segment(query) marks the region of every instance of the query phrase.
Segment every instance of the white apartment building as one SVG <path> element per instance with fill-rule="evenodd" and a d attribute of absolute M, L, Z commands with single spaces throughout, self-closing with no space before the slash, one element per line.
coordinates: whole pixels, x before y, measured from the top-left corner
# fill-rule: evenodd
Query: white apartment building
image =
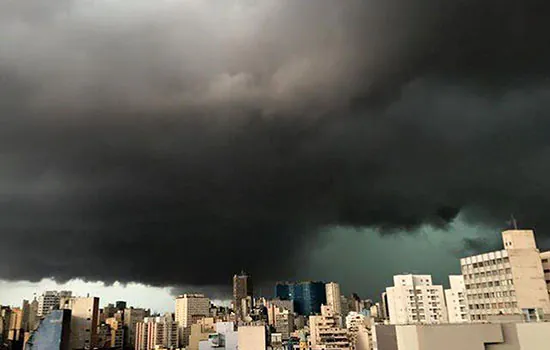
<path fill-rule="evenodd" d="M 43 317 L 49 314 L 51 310 L 59 308 L 60 304 L 60 298 L 64 298 L 68 297 L 70 298 L 72 293 L 69 291 L 45 291 L 38 299 L 38 306 L 37 317 Z"/>
<path fill-rule="evenodd" d="M 180 345 L 186 346 L 188 345 L 190 328 L 189 327 L 199 319 L 208 316 L 210 312 L 210 300 L 202 294 L 184 294 L 177 297 L 175 303 L 175 321 L 177 322 L 179 329 L 179 333 Z"/>
<path fill-rule="evenodd" d="M 339 283 L 331 282 L 325 284 L 327 305 L 333 309 L 335 314 L 342 315 L 341 296 Z"/>
<path fill-rule="evenodd" d="M 149 311 L 142 308 L 135 308 L 131 307 L 124 310 L 124 326 L 126 326 L 127 331 L 125 335 L 126 338 L 125 341 L 128 344 L 135 344 L 136 326 L 138 322 L 142 322 L 145 317 L 149 316 Z"/>
<path fill-rule="evenodd" d="M 502 232 L 503 250 L 467 257 L 460 260 L 462 273 L 465 283 L 470 317 L 472 321 L 484 321 L 489 315 L 510 314 L 522 314 L 529 319 L 540 319 L 545 314 L 550 314 L 550 301 L 540 253 L 536 245 L 533 230 L 508 230 Z"/>
<path fill-rule="evenodd" d="M 169 349 L 178 347 L 178 330 L 177 323 L 172 318 L 172 314 L 168 314 L 158 317 L 148 317 L 144 318 L 143 322 L 138 322 L 136 325 L 136 337 L 135 350 L 147 350 L 160 349 L 164 348 Z"/>
<path fill-rule="evenodd" d="M 463 276 L 461 275 L 453 275 L 449 276 L 450 288 L 445 290 L 445 298 L 447 307 L 447 311 L 449 323 L 459 323 L 470 322 L 470 317 L 468 311 L 468 304 L 466 298 L 466 291 Z"/>
<path fill-rule="evenodd" d="M 73 297 L 70 304 L 71 314 L 70 341 L 70 349 L 94 349 L 98 344 L 97 333 L 99 322 L 98 318 L 99 314 L 99 298 L 95 297 Z"/>
<path fill-rule="evenodd" d="M 311 350 L 332 349 L 350 349 L 350 343 L 348 337 L 347 329 L 339 327 L 342 324 L 341 317 L 334 312 L 331 307 L 322 304 L 321 309 L 321 315 L 309 316 L 310 335 L 309 342 Z"/>
<path fill-rule="evenodd" d="M 431 324 L 446 323 L 448 320 L 444 296 L 443 287 L 439 285 L 433 285 L 431 275 L 409 275 L 397 275 L 393 277 L 394 282 L 394 286 L 386 288 L 386 293 L 389 315 L 389 320 L 391 324 L 411 324 L 416 323 Z"/>
<path fill-rule="evenodd" d="M 348 338 L 352 349 L 362 350 L 366 350 L 371 349 L 371 344 L 372 340 L 371 335 L 371 329 L 374 323 L 373 318 L 365 316 L 364 314 L 351 311 L 346 317 L 346 326 L 348 334 Z"/>

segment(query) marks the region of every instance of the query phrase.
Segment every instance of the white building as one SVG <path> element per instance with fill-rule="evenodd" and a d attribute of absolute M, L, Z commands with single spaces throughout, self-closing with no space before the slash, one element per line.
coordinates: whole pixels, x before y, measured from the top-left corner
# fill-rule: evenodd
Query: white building
<path fill-rule="evenodd" d="M 348 334 L 352 349 L 361 350 L 367 350 L 371 348 L 371 328 L 374 323 L 373 319 L 364 315 L 364 314 L 351 311 L 346 317 L 346 326 Z"/>
<path fill-rule="evenodd" d="M 150 350 L 162 348 L 178 348 L 178 330 L 177 323 L 172 318 L 172 314 L 168 314 L 158 317 L 148 317 L 144 318 L 143 322 L 138 322 L 136 325 L 136 337 L 135 350 Z"/>
<path fill-rule="evenodd" d="M 97 333 L 99 322 L 98 318 L 99 314 L 99 298 L 95 297 L 73 297 L 70 302 L 71 316 L 70 339 L 71 349 L 92 349 L 98 345 Z"/>
<path fill-rule="evenodd" d="M 468 311 L 468 304 L 466 298 L 466 291 L 463 277 L 460 275 L 452 275 L 454 276 L 449 276 L 450 288 L 445 290 L 445 299 L 446 301 L 448 318 L 450 323 L 457 323 L 470 322 L 470 317 Z"/>
<path fill-rule="evenodd" d="M 46 316 L 51 310 L 59 308 L 60 304 L 60 298 L 71 297 L 72 292 L 68 291 L 45 291 L 38 299 L 38 305 L 37 316 L 42 317 Z"/>
<path fill-rule="evenodd" d="M 190 332 L 190 326 L 201 318 L 209 316 L 210 310 L 210 300 L 202 294 L 184 294 L 177 297 L 175 303 L 175 321 L 177 322 L 179 329 L 179 333 L 180 345 L 187 346 Z"/>
<path fill-rule="evenodd" d="M 347 330 L 339 325 L 342 325 L 341 316 L 335 314 L 331 307 L 322 304 L 321 309 L 321 315 L 309 316 L 310 337 L 309 340 L 310 346 L 312 350 L 323 349 L 350 349 L 350 343 L 348 337 Z"/>
<path fill-rule="evenodd" d="M 135 343 L 136 327 L 138 322 L 143 322 L 144 318 L 149 316 L 149 311 L 142 308 L 135 308 L 131 307 L 125 309 L 123 314 L 124 326 L 126 326 L 127 331 L 125 334 L 126 339 L 125 340 L 126 344 L 134 345 Z"/>
<path fill-rule="evenodd" d="M 238 333 L 235 329 L 234 322 L 219 322 L 215 324 L 216 329 L 216 333 L 210 334 L 208 340 L 200 341 L 199 344 L 199 350 L 238 350 Z"/>
<path fill-rule="evenodd" d="M 404 324 L 423 323 L 430 324 L 445 323 L 448 321 L 443 289 L 441 285 L 433 285 L 431 275 L 410 275 L 397 275 L 393 277 L 394 282 L 394 286 L 386 288 L 386 293 L 389 315 L 390 324 Z"/>
<path fill-rule="evenodd" d="M 464 278 L 471 321 L 478 321 L 486 320 L 488 316 L 502 314 L 524 314 L 526 318 L 533 318 L 540 319 L 545 314 L 550 314 L 550 301 L 540 254 L 537 248 L 533 230 L 508 230 L 502 232 L 503 250 L 467 257 L 460 260 L 462 272 Z"/>
<path fill-rule="evenodd" d="M 339 283 L 331 282 L 326 284 L 325 285 L 327 306 L 331 307 L 335 314 L 342 315 L 341 296 Z"/>

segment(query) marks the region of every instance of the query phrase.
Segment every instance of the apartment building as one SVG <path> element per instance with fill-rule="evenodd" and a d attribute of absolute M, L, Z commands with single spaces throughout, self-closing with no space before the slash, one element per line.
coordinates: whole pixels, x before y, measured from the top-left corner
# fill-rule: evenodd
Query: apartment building
<path fill-rule="evenodd" d="M 468 310 L 468 306 L 466 298 L 466 291 L 463 276 L 459 275 L 452 275 L 454 276 L 449 276 L 450 288 L 445 290 L 445 298 L 447 307 L 447 311 L 449 323 L 459 323 L 470 322 L 470 318 Z"/>
<path fill-rule="evenodd" d="M 341 316 L 335 314 L 331 307 L 322 304 L 321 309 L 321 315 L 309 316 L 310 337 L 309 341 L 311 350 L 324 349 L 350 349 L 350 343 L 348 337 L 347 329 L 341 327 Z"/>
<path fill-rule="evenodd" d="M 503 250 L 496 251 L 463 258 L 460 261 L 467 295 L 466 296 L 471 321 L 482 321 L 493 315 L 523 314 L 527 319 L 540 319 L 550 312 L 550 302 L 547 285 L 540 252 L 537 248 L 533 230 L 507 230 L 502 232 Z"/>
<path fill-rule="evenodd" d="M 333 309 L 335 314 L 342 315 L 341 298 L 340 288 L 339 284 L 334 282 L 330 282 L 325 285 L 326 295 L 326 299 L 327 305 Z"/>
<path fill-rule="evenodd" d="M 145 317 L 143 321 L 136 324 L 136 337 L 135 350 L 149 350 L 165 348 L 170 349 L 178 347 L 178 330 L 177 323 L 172 318 L 172 314 L 168 314 L 158 317 Z"/>
<path fill-rule="evenodd" d="M 210 300 L 202 294 L 184 294 L 177 297 L 175 303 L 175 321 L 177 322 L 179 329 L 179 339 L 180 345 L 185 346 L 189 345 L 189 340 L 191 329 L 191 325 L 203 317 L 209 316 L 210 310 Z"/>
<path fill-rule="evenodd" d="M 543 252 L 540 254 L 541 258 L 541 262 L 543 270 L 545 280 L 547 287 L 547 289 L 550 296 L 550 251 L 545 251 L 547 252 Z"/>
<path fill-rule="evenodd" d="M 386 288 L 387 305 L 389 314 L 389 319 L 391 324 L 405 324 L 422 323 L 431 324 L 444 323 L 448 322 L 447 311 L 444 296 L 443 287 L 439 285 L 433 285 L 431 275 L 397 275 L 393 277 L 394 282 L 394 286 Z"/>

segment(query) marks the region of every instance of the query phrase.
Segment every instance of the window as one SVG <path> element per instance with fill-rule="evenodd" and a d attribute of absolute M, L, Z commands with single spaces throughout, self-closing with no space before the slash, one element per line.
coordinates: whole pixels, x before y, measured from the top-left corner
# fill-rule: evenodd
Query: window
<path fill-rule="evenodd" d="M 548 263 L 549 260 L 546 258 L 547 259 L 542 259 L 542 263 L 545 264 L 543 263 Z"/>
<path fill-rule="evenodd" d="M 504 257 L 503 260 L 504 263 L 508 263 L 509 262 L 509 258 L 508 257 Z"/>
<path fill-rule="evenodd" d="M 550 269 L 544 269 L 544 273 L 550 273 Z"/>

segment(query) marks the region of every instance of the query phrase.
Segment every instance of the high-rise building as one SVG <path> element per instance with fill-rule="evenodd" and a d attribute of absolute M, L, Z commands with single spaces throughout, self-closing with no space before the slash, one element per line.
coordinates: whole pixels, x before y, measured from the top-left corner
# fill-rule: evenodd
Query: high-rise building
<path fill-rule="evenodd" d="M 127 305 L 126 301 L 116 301 L 115 306 L 116 309 L 120 311 L 124 311 L 127 307 Z"/>
<path fill-rule="evenodd" d="M 31 331 L 35 330 L 38 326 L 39 320 L 38 312 L 39 308 L 39 304 L 37 299 L 35 297 L 31 303 L 30 302 L 29 308 L 28 329 L 26 330 Z"/>
<path fill-rule="evenodd" d="M 253 300 L 253 286 L 252 281 L 250 276 L 243 271 L 241 273 L 233 276 L 233 303 L 237 317 L 242 318 L 246 316 L 243 312 L 243 304 L 242 300 L 250 296 L 249 300 Z"/>
<path fill-rule="evenodd" d="M 38 299 L 38 306 L 37 317 L 43 317 L 48 314 L 51 310 L 59 308 L 60 304 L 60 298 L 70 298 L 72 294 L 70 291 L 45 291 Z"/>
<path fill-rule="evenodd" d="M 168 314 L 158 317 L 148 317 L 144 318 L 143 322 L 138 322 L 136 325 L 136 339 L 135 350 L 171 349 L 174 349 L 178 347 L 178 330 L 177 323 L 172 318 L 172 314 Z"/>
<path fill-rule="evenodd" d="M 202 294 L 185 294 L 177 297 L 175 303 L 175 320 L 178 324 L 179 330 L 179 337 L 180 345 L 184 346 L 188 346 L 191 325 L 200 319 L 209 316 L 210 308 L 210 300 Z"/>
<path fill-rule="evenodd" d="M 135 308 L 131 307 L 124 310 L 123 318 L 124 326 L 126 327 L 125 338 L 125 345 L 130 346 L 134 346 L 135 342 L 136 326 L 138 322 L 143 322 L 144 318 L 149 316 L 149 311 L 142 308 Z"/>
<path fill-rule="evenodd" d="M 111 348 L 118 349 L 122 349 L 124 345 L 124 326 L 122 322 L 113 317 L 106 319 L 105 324 L 109 325 L 111 333 L 110 338 L 110 342 Z"/>
<path fill-rule="evenodd" d="M 391 324 L 402 324 L 425 323 L 431 324 L 444 323 L 448 321 L 443 289 L 441 285 L 433 285 L 431 275 L 410 275 L 397 275 L 393 277 L 394 282 L 394 286 L 386 288 L 387 298 L 389 313 L 389 319 Z"/>
<path fill-rule="evenodd" d="M 309 316 L 310 338 L 311 349 L 350 349 L 350 345 L 346 328 L 341 328 L 342 321 L 341 316 L 335 314 L 331 307 L 322 304 L 321 309 L 321 315 L 315 315 Z"/>
<path fill-rule="evenodd" d="M 32 331 L 25 345 L 25 350 L 70 350 L 74 349 L 70 345 L 70 334 L 71 310 L 61 309 L 63 310 L 49 310 L 47 316 L 41 321 L 39 323 L 36 330 Z"/>
<path fill-rule="evenodd" d="M 325 285 L 326 293 L 326 301 L 328 306 L 331 307 L 335 314 L 342 315 L 341 299 L 340 288 L 339 284 L 334 282 L 330 282 Z"/>
<path fill-rule="evenodd" d="M 289 282 L 278 282 L 275 288 L 276 297 L 282 300 L 292 300 L 294 305 L 294 311 L 300 315 L 305 315 L 307 316 L 320 313 L 321 309 L 321 305 L 326 304 L 326 296 L 325 283 L 321 282 L 307 281 L 305 282 L 299 282 L 295 283 Z"/>
<path fill-rule="evenodd" d="M 466 291 L 463 278 L 460 274 L 455 276 L 449 276 L 450 288 L 445 290 L 445 297 L 447 308 L 447 312 L 450 323 L 462 323 L 470 321 L 468 310 L 468 304 L 466 298 Z"/>
<path fill-rule="evenodd" d="M 99 323 L 98 321 L 99 311 L 99 298 L 95 297 L 73 297 L 70 302 L 71 318 L 71 330 L 70 343 L 72 349 L 92 349 L 97 346 L 98 338 L 97 331 Z"/>
<path fill-rule="evenodd" d="M 526 319 L 541 319 L 546 314 L 550 314 L 550 300 L 540 253 L 536 244 L 533 230 L 507 230 L 502 232 L 503 250 L 496 251 L 463 258 L 460 261 L 466 289 L 468 306 L 471 320 L 476 321 L 486 320 L 490 315 L 509 314 L 523 314 Z"/>

